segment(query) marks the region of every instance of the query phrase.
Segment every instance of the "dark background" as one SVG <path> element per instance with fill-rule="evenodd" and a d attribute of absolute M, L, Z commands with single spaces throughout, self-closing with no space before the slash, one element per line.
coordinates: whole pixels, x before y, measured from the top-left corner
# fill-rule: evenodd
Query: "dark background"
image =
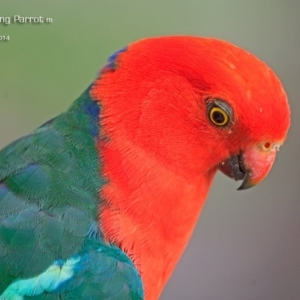
<path fill-rule="evenodd" d="M 164 1 L 112 0 L 108 1 L 34 0 L 20 1 L 0 0 L 0 16 L 40 16 L 53 18 L 53 24 L 19 24 L 0 25 L 0 35 L 10 35 L 10 41 L 0 43 L 0 147 L 27 133 L 42 123 L 64 110 L 93 80 L 109 55 L 132 41 L 148 36 L 182 34 L 217 37 L 228 40 L 252 52 L 270 65 L 282 80 L 289 96 L 292 112 L 292 126 L 286 143 L 281 149 L 274 167 L 266 180 L 252 190 L 236 191 L 238 184 L 219 174 L 216 179 L 208 200 L 188 248 L 160 299 L 243 300 L 300 300 L 300 219 L 299 182 L 300 70 L 300 1 L 267 0 L 237 1 L 208 0 Z"/>

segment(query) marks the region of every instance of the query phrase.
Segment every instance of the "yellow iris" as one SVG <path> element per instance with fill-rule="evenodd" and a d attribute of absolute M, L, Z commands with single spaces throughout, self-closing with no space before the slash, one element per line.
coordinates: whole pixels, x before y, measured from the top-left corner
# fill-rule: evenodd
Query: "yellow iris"
<path fill-rule="evenodd" d="M 223 126 L 227 125 L 229 121 L 229 117 L 227 113 L 222 109 L 219 107 L 213 106 L 209 112 L 209 117 L 212 123 L 216 125 L 217 126 Z"/>

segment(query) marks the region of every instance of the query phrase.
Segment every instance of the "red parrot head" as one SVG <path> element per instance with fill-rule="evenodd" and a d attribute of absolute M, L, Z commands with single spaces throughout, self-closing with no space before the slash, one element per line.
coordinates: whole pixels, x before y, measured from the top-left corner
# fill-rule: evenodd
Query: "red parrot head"
<path fill-rule="evenodd" d="M 142 40 L 132 44 L 117 55 L 116 70 L 104 71 L 95 94 L 98 99 L 102 98 L 110 102 L 110 108 L 107 108 L 107 115 L 118 115 L 120 119 L 114 121 L 118 126 L 117 131 L 124 133 L 135 145 L 139 145 L 140 149 L 149 153 L 163 165 L 177 173 L 186 177 L 212 173 L 218 169 L 228 176 L 237 180 L 243 180 L 240 189 L 248 188 L 262 181 L 268 173 L 274 161 L 277 151 L 286 138 L 290 122 L 290 111 L 286 94 L 279 79 L 267 65 L 248 52 L 227 42 L 209 38 L 187 37 L 162 37 Z"/>
<path fill-rule="evenodd" d="M 146 299 L 158 299 L 161 291 L 173 270 L 189 239 L 205 200 L 214 176 L 218 169 L 230 177 L 243 182 L 240 189 L 251 187 L 262 180 L 268 173 L 274 161 L 277 150 L 286 138 L 290 122 L 290 112 L 285 92 L 278 78 L 268 66 L 251 54 L 227 42 L 209 38 L 189 37 L 161 37 L 144 39 L 132 44 L 111 56 L 93 86 L 91 96 L 101 104 L 101 134 L 104 138 L 100 146 L 105 178 L 108 182 L 101 192 L 101 197 L 106 200 L 107 206 L 102 206 L 101 220 L 107 239 L 111 239 L 129 252 L 139 264 L 145 288 Z"/>

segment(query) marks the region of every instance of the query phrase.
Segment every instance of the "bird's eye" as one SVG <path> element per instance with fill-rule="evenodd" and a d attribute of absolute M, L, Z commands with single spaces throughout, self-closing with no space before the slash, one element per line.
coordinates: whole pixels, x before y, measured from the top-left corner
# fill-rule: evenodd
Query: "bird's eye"
<path fill-rule="evenodd" d="M 209 117 L 213 124 L 217 125 L 218 126 L 225 126 L 227 123 L 228 125 L 229 118 L 226 112 L 220 108 L 218 107 L 214 107 L 210 110 L 209 115 Z"/>
<path fill-rule="evenodd" d="M 231 120 L 232 116 L 232 110 L 230 106 L 225 102 L 221 100 L 215 100 L 208 103 L 208 116 L 211 122 L 215 125 L 219 127 L 224 127 L 228 125 Z"/>

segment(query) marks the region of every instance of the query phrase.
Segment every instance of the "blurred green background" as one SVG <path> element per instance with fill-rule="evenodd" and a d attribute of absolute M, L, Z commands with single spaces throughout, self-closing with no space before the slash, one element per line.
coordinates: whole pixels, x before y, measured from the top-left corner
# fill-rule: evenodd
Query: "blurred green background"
<path fill-rule="evenodd" d="M 280 152 L 272 172 L 262 184 L 251 190 L 236 191 L 237 185 L 222 175 L 218 175 L 192 240 L 168 285 L 160 299 L 247 300 L 298 300 L 300 296 L 300 195 L 299 180 L 300 160 L 299 155 L 300 97 L 300 1 L 266 0 L 241 1 L 237 0 L 188 0 L 184 1 L 174 0 L 157 1 L 117 0 L 105 1 L 47 0 L 0 0 L 0 17 L 17 15 L 26 16 L 39 16 L 53 18 L 53 24 L 0 24 L 0 35 L 10 35 L 10 41 L 0 41 L 0 148 L 28 132 L 65 109 L 92 81 L 109 55 L 132 41 L 148 36 L 179 34 L 212 36 L 228 40 L 252 52 L 265 61 L 274 69 L 282 80 L 288 93 L 292 109 L 292 126 L 287 143 Z"/>

